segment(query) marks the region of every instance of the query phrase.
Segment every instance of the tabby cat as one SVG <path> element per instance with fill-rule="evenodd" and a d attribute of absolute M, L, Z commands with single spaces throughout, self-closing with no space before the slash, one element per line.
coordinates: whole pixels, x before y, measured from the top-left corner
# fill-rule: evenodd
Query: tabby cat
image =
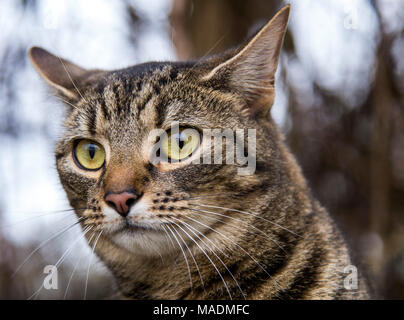
<path fill-rule="evenodd" d="M 112 273 L 123 298 L 146 299 L 368 299 L 368 289 L 362 277 L 358 274 L 358 286 L 346 286 L 346 268 L 353 265 L 346 243 L 329 215 L 313 197 L 297 163 L 286 147 L 282 136 L 269 113 L 274 100 L 274 80 L 290 10 L 287 5 L 246 44 L 223 54 L 189 62 L 150 62 L 115 71 L 87 70 L 37 47 L 30 48 L 29 55 L 34 66 L 67 105 L 64 135 L 57 144 L 55 155 L 60 180 L 75 211 L 90 246 Z M 212 161 L 210 165 L 194 159 L 202 159 L 209 148 L 203 148 L 210 138 L 203 135 L 204 129 L 224 129 L 254 129 L 256 136 L 253 173 L 239 174 L 241 164 Z M 171 142 L 161 143 L 158 152 L 167 154 L 166 160 L 152 161 L 151 154 L 156 142 L 163 140 Z M 201 133 L 199 137 L 190 139 L 183 133 L 188 128 Z M 153 141 L 149 135 L 157 129 L 164 134 Z M 178 132 L 171 132 L 174 121 L 180 124 Z M 245 152 L 249 142 L 244 134 Z M 226 157 L 224 150 L 218 157 Z"/>

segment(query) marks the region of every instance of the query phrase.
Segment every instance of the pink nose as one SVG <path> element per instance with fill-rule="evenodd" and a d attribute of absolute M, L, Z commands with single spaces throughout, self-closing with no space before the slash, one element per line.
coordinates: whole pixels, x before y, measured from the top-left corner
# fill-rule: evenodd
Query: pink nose
<path fill-rule="evenodd" d="M 140 196 L 137 194 L 133 192 L 129 192 L 125 191 L 126 192 L 117 193 L 107 192 L 104 199 L 108 205 L 116 210 L 121 216 L 125 217 L 129 214 L 130 209 Z"/>

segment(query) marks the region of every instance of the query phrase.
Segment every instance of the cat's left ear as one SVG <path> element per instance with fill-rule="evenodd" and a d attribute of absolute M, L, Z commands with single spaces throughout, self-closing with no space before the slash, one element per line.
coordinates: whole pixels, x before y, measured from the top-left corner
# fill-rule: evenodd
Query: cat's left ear
<path fill-rule="evenodd" d="M 71 101 L 79 100 L 86 86 L 98 75 L 103 72 L 100 70 L 87 70 L 69 61 L 54 55 L 44 49 L 37 47 L 31 47 L 28 54 L 32 63 L 38 72 L 47 83 L 56 90 L 57 94 Z"/>
<path fill-rule="evenodd" d="M 203 76 L 202 80 L 217 86 L 217 84 L 223 85 L 226 89 L 240 93 L 244 98 L 246 102 L 249 114 L 255 116 L 267 115 L 273 103 L 274 97 L 274 80 L 283 41 L 287 28 L 290 11 L 289 5 L 279 11 L 247 44 L 233 56 L 215 67 L 207 74 Z"/>

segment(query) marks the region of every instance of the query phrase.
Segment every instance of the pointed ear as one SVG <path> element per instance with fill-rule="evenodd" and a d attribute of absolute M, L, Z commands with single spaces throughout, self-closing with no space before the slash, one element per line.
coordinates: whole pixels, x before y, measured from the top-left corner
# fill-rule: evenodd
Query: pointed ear
<path fill-rule="evenodd" d="M 59 95 L 63 96 L 71 100 L 78 100 L 81 95 L 81 89 L 92 75 L 102 72 L 98 70 L 87 70 L 76 65 L 69 61 L 56 56 L 41 48 L 37 47 L 32 47 L 29 51 L 29 55 L 31 62 L 43 79 L 55 89 Z"/>
<path fill-rule="evenodd" d="M 218 65 L 206 75 L 203 76 L 202 80 L 219 86 L 224 85 L 226 89 L 240 93 L 245 99 L 248 109 L 249 115 L 267 114 L 273 103 L 274 97 L 274 80 L 283 41 L 287 28 L 290 10 L 290 6 L 286 6 L 276 14 L 274 18 L 268 23 L 244 46 L 233 56 Z"/>

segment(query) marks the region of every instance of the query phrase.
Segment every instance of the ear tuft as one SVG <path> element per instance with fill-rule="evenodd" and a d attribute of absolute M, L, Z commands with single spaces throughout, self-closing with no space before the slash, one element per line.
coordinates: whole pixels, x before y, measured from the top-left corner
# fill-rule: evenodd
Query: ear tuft
<path fill-rule="evenodd" d="M 250 114 L 267 113 L 272 105 L 274 97 L 274 79 L 283 42 L 287 27 L 290 11 L 290 4 L 282 9 L 254 36 L 252 40 L 240 50 L 234 56 L 218 65 L 201 79 L 204 81 L 211 81 L 215 83 L 224 83 L 226 87 L 241 94 L 245 98 Z"/>

